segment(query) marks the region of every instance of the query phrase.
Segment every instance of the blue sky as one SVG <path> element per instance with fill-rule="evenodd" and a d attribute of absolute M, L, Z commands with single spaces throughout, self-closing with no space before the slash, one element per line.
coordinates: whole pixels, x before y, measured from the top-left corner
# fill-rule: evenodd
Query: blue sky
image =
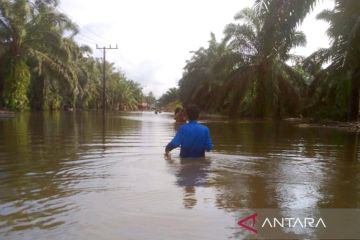
<path fill-rule="evenodd" d="M 96 43 L 100 46 L 106 46 L 118 44 L 119 49 L 107 51 L 107 59 L 115 63 L 117 67 L 122 69 L 130 79 L 137 81 L 142 85 L 145 93 L 152 92 L 158 97 L 170 87 L 176 87 L 178 81 L 182 75 L 182 70 L 185 65 L 185 61 L 191 57 L 191 52 L 202 46 L 206 46 L 210 37 L 210 32 L 214 32 L 219 40 L 223 37 L 222 32 L 226 24 L 233 22 L 233 15 L 244 7 L 252 7 L 253 0 L 124 0 L 115 1 L 109 0 L 96 1 L 86 0 L 61 0 L 59 9 L 69 16 L 79 25 L 80 33 L 76 38 L 78 42 L 88 45 L 94 49 L 94 56 L 101 57 L 101 52 L 95 49 Z M 299 28 L 306 33 L 308 43 L 306 47 L 294 50 L 298 54 L 306 56 L 321 47 L 327 47 L 329 43 L 325 33 L 328 24 L 315 19 L 316 14 L 325 8 L 333 8 L 333 0 L 322 0 Z"/>

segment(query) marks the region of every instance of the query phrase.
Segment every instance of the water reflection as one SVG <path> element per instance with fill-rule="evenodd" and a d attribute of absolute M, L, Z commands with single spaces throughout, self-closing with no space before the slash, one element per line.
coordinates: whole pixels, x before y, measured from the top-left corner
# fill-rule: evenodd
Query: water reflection
<path fill-rule="evenodd" d="M 193 208 L 197 204 L 196 192 L 196 188 L 200 187 L 204 187 L 208 186 L 208 180 L 210 168 L 211 160 L 208 158 L 178 158 L 174 160 L 170 157 L 166 158 L 171 170 L 176 177 L 176 185 L 183 189 L 183 206 L 189 209 Z"/>
<path fill-rule="evenodd" d="M 359 193 L 359 165 L 358 154 L 359 150 L 357 134 L 348 133 L 331 129 L 299 129 L 286 124 L 278 125 L 271 123 L 240 123 L 228 128 L 215 123 L 210 125 L 216 147 L 220 144 L 221 152 L 234 155 L 228 157 L 220 156 L 225 159 L 217 164 L 215 186 L 219 189 L 218 204 L 228 209 L 245 207 L 270 208 L 308 208 L 324 206 L 358 207 L 358 197 L 350 196 L 352 192 Z M 334 190 L 347 192 L 348 198 L 343 194 L 334 192 Z M 331 196 L 339 197 L 338 201 L 330 200 Z M 239 136 L 234 142 L 235 135 Z M 329 200 L 333 205 L 328 205 Z"/>
<path fill-rule="evenodd" d="M 323 198 L 320 205 L 321 207 L 330 208 L 360 208 L 360 175 L 359 146 L 358 141 L 359 133 L 348 133 L 343 139 L 342 150 L 337 151 L 334 155 L 334 160 L 332 163 L 333 166 L 329 169 L 327 176 L 327 184 L 322 185 L 323 194 Z"/>
<path fill-rule="evenodd" d="M 106 125 L 110 126 L 111 133 L 121 134 L 136 129 L 136 123 L 129 121 L 125 124 L 121 124 L 122 119 L 109 117 L 105 119 L 95 113 L 84 112 L 80 115 L 73 113 L 46 112 L 32 114 L 26 113 L 20 114 L 13 120 L 0 121 L 0 146 L 1 150 L 0 159 L 0 232 L 8 233 L 27 230 L 36 228 L 41 229 L 51 229 L 63 224 L 71 225 L 75 223 L 69 215 L 73 215 L 80 209 L 81 203 L 75 201 L 71 198 L 77 195 L 95 191 L 105 191 L 110 188 L 104 182 L 95 181 L 109 177 L 107 168 L 112 165 L 110 161 L 99 161 L 107 155 L 106 149 L 108 135 Z"/>
<path fill-rule="evenodd" d="M 360 172 L 358 134 L 329 129 L 298 129 L 287 124 L 277 125 L 273 123 L 240 123 L 235 127 L 218 130 L 217 123 L 213 129 L 214 139 L 221 139 L 222 147 L 226 153 L 237 154 L 232 156 L 221 155 L 222 161 L 216 165 L 214 185 L 218 191 L 217 196 L 217 206 L 233 212 L 240 218 L 239 209 L 266 208 L 279 208 L 285 216 L 294 209 L 302 209 L 303 213 L 314 213 L 319 208 L 359 208 L 360 178 Z M 240 229 L 234 228 L 234 237 L 240 237 Z M 316 238 L 316 233 L 310 231 L 307 237 Z M 238 135 L 238 139 L 233 143 L 234 135 Z M 250 161 L 246 155 L 254 156 Z"/>

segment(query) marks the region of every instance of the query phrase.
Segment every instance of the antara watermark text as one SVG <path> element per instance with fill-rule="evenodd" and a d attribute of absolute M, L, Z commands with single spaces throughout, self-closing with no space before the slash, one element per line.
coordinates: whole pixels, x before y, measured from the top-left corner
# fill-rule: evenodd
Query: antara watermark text
<path fill-rule="evenodd" d="M 318 218 L 318 219 L 310 217 L 302 218 L 296 218 L 287 217 L 283 218 L 266 218 L 263 222 L 261 226 L 262 228 L 266 227 L 277 228 L 275 227 L 290 228 L 299 228 L 297 227 L 304 228 L 316 228 L 321 227 L 326 228 L 326 224 L 322 218 Z"/>
<path fill-rule="evenodd" d="M 337 239 L 360 239 L 360 232 L 359 228 L 360 224 L 360 209 L 308 209 L 251 209 L 252 213 L 246 209 L 245 209 L 239 213 L 244 216 L 237 222 L 240 228 L 238 233 L 244 238 L 259 239 L 263 239 L 267 238 L 272 239 Z"/>
<path fill-rule="evenodd" d="M 303 228 L 326 228 L 326 224 L 323 218 L 306 217 L 302 218 L 296 217 L 267 217 L 263 220 L 261 225 L 257 225 L 262 227 L 262 229 L 270 227 L 271 228 L 298 228 L 296 229 Z M 238 225 L 254 233 L 258 233 L 258 230 L 255 225 L 258 219 L 258 213 L 253 214 L 248 216 L 238 221 Z"/>

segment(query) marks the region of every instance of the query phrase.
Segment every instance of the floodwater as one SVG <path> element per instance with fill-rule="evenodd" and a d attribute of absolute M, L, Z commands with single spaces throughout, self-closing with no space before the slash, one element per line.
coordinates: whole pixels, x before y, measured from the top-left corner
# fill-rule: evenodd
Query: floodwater
<path fill-rule="evenodd" d="M 164 113 L 156 115 L 150 112 L 122 113 L 108 113 L 104 121 L 101 114 L 93 112 L 71 113 L 23 113 L 12 119 L 0 119 L 0 239 L 214 239 L 240 239 L 238 222 L 241 209 L 269 208 L 290 209 L 335 208 L 360 208 L 360 170 L 358 134 L 335 129 L 321 128 L 302 128 L 283 122 L 266 122 L 203 120 L 209 126 L 215 147 L 204 159 L 179 159 L 179 150 L 173 151 L 167 160 L 163 154 L 165 146 L 175 133 L 178 126 L 174 122 L 171 114 Z"/>

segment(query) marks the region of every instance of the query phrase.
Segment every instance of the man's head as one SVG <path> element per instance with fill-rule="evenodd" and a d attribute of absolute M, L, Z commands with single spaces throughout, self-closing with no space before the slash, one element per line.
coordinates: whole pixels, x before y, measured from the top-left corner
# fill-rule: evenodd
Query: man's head
<path fill-rule="evenodd" d="M 193 120 L 197 120 L 199 116 L 200 110 L 196 105 L 192 104 L 191 104 L 186 107 L 186 112 L 187 116 L 190 121 Z"/>

